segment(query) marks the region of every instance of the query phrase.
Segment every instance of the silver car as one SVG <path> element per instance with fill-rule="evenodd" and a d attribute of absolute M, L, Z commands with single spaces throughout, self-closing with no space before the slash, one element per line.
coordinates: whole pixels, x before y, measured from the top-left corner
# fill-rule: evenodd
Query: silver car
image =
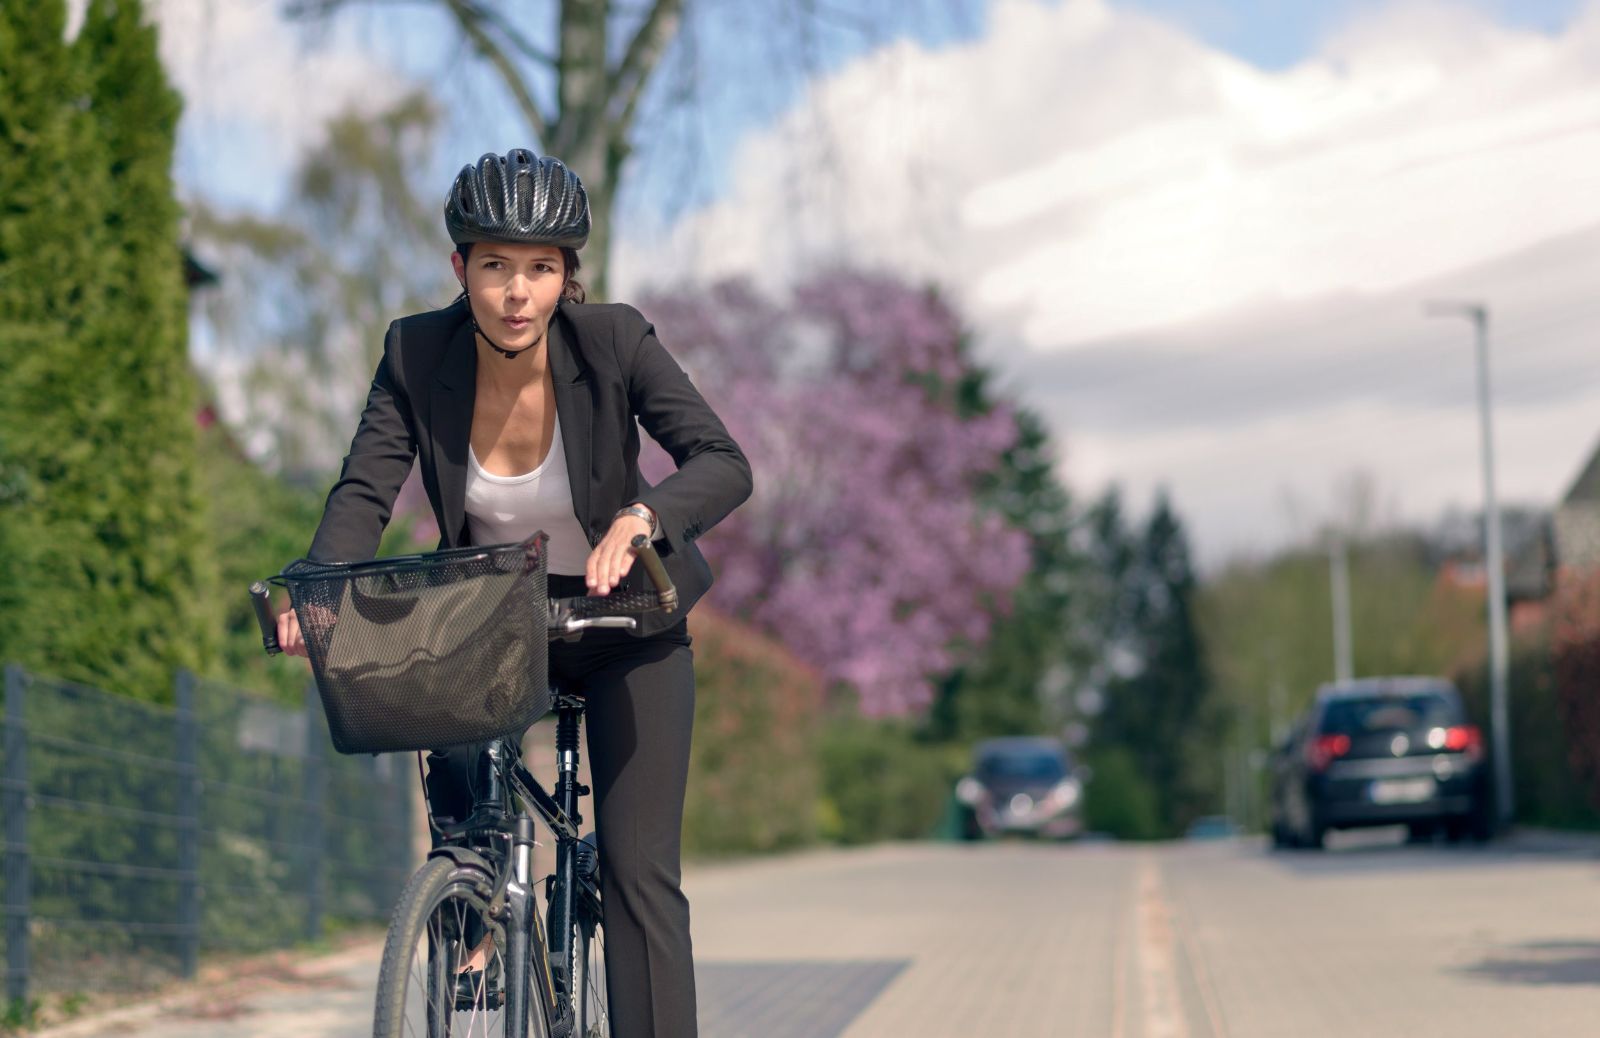
<path fill-rule="evenodd" d="M 1028 736 L 991 739 L 976 744 L 972 772 L 957 783 L 955 794 L 963 809 L 962 832 L 966 839 L 991 838 L 1008 833 L 1064 838 L 1079 834 L 1081 827 L 1082 782 L 1069 754 L 1057 739 Z"/>

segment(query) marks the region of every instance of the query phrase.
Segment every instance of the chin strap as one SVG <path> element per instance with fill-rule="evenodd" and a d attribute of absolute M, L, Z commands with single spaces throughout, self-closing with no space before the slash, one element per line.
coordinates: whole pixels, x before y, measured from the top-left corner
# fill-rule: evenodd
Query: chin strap
<path fill-rule="evenodd" d="M 544 339 L 543 335 L 527 346 L 516 350 L 509 350 L 502 347 L 491 339 L 487 334 L 483 332 L 476 319 L 471 303 L 470 296 L 463 285 L 463 295 L 467 297 L 469 318 L 475 333 L 493 350 L 501 355 L 506 359 L 512 359 L 539 345 Z"/>

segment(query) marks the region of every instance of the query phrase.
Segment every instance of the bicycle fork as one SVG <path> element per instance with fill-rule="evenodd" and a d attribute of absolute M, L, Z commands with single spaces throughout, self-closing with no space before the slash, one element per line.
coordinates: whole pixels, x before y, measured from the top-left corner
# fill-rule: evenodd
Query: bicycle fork
<path fill-rule="evenodd" d="M 548 997 L 534 1003 L 548 1005 L 549 977 L 542 967 L 535 976 L 530 969 L 531 932 L 539 925 L 531 884 L 532 854 L 534 835 L 532 819 L 524 814 L 517 818 L 512 840 L 511 877 L 507 885 L 508 945 L 506 952 L 506 978 L 526 978 L 528 983 L 506 983 L 505 1030 L 506 1038 L 527 1038 L 531 984 L 539 984 Z"/>

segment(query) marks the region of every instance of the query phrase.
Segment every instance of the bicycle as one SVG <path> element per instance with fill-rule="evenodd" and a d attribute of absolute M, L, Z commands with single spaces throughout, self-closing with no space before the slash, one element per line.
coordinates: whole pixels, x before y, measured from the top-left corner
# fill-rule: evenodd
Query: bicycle
<path fill-rule="evenodd" d="M 611 1034 L 606 995 L 598 846 L 591 836 L 580 837 L 581 801 L 591 790 L 578 782 L 579 732 L 584 700 L 550 686 L 543 648 L 547 641 L 576 638 L 590 628 L 632 629 L 643 614 L 676 610 L 676 592 L 647 537 L 635 537 L 632 547 L 656 591 L 615 592 L 605 597 L 551 598 L 544 594 L 543 533 L 519 545 L 460 549 L 336 566 L 296 563 L 269 581 L 287 586 L 296 607 L 323 608 L 295 589 L 319 580 L 345 586 L 338 616 L 323 625 L 330 631 L 343 622 L 346 641 L 365 646 L 368 626 L 406 628 L 433 619 L 418 603 L 430 589 L 450 584 L 439 573 L 473 568 L 523 581 L 535 572 L 548 637 L 526 669 L 542 673 L 543 694 L 504 713 L 526 718 L 555 709 L 558 772 L 553 793 L 546 790 L 519 760 L 517 735 L 525 726 L 521 720 L 484 741 L 471 809 L 463 820 L 445 822 L 427 805 L 433 848 L 408 883 L 391 915 L 375 997 L 374 1038 L 493 1034 L 511 1038 L 602 1038 Z M 372 746 L 406 746 L 419 752 L 444 732 L 451 743 L 479 741 L 449 727 L 451 719 L 379 718 L 375 730 L 360 698 L 374 689 L 353 683 L 330 662 L 331 636 L 324 638 L 320 656 L 302 608 L 300 615 L 336 747 L 342 752 L 375 752 Z M 554 869 L 545 879 L 545 918 L 539 919 L 532 883 L 535 816 L 555 837 Z M 268 654 L 279 649 L 266 581 L 249 588 Z M 465 598 L 457 594 L 435 613 L 459 617 Z M 468 968 L 475 951 L 483 953 L 482 969 Z"/>

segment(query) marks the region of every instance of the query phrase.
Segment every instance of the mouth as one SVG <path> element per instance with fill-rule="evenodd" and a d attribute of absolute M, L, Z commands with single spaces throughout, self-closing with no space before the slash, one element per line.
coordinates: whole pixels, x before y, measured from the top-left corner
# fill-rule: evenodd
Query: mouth
<path fill-rule="evenodd" d="M 514 331 L 522 331 L 532 325 L 532 319 L 528 317 L 516 316 L 510 316 L 502 318 L 503 322 Z"/>

